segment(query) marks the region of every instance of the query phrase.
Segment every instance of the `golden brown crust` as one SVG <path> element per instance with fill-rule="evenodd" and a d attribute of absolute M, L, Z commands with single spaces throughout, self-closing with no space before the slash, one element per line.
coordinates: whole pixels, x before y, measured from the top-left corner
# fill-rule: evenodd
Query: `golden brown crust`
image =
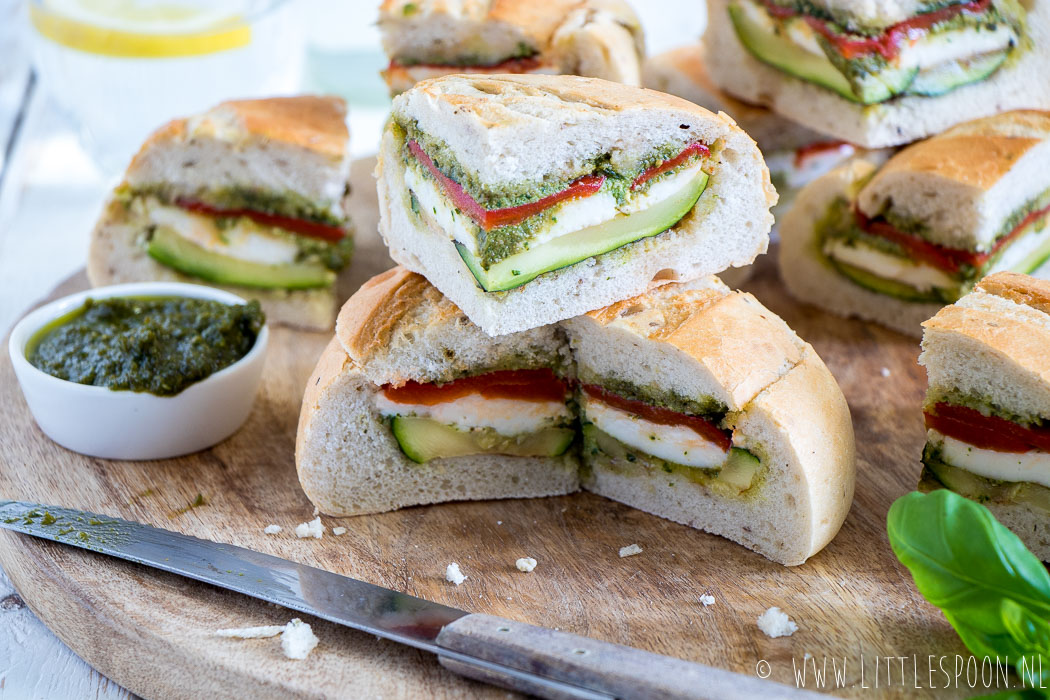
<path fill-rule="evenodd" d="M 1050 344 L 1050 325 L 1024 320 L 985 308 L 977 308 L 952 305 L 943 308 L 932 318 L 922 324 L 926 333 L 935 332 L 951 333 L 968 338 L 1011 360 L 1019 367 L 1038 376 L 1042 382 L 1050 381 L 1050 353 L 1046 352 Z"/>
<path fill-rule="evenodd" d="M 969 122 L 952 128 L 938 135 L 906 147 L 887 161 L 866 188 L 876 188 L 883 177 L 896 172 L 922 173 L 951 180 L 983 190 L 990 189 L 1031 149 L 1050 137 L 1050 111 L 1024 110 L 1005 113 Z"/>
<path fill-rule="evenodd" d="M 363 284 L 359 290 L 346 301 L 338 315 L 336 325 L 336 335 L 346 352 L 360 364 L 365 364 L 376 351 L 387 344 L 397 323 L 423 300 L 424 294 L 429 284 L 422 276 L 397 266 L 372 278 Z"/>
<path fill-rule="evenodd" d="M 999 272 L 984 278 L 975 286 L 977 290 L 1003 298 L 1018 304 L 1022 304 L 1050 315 L 1050 281 L 1038 279 L 1031 276 L 1013 272 Z"/>
<path fill-rule="evenodd" d="M 652 292 L 585 314 L 603 326 L 614 324 L 652 341 L 669 344 L 707 368 L 728 393 L 734 406 L 741 406 L 801 361 L 805 345 L 778 317 L 763 306 L 751 294 L 730 291 L 723 284 L 699 289 L 685 289 L 677 284 L 671 284 Z"/>
<path fill-rule="evenodd" d="M 334 159 L 342 159 L 349 135 L 346 123 L 346 102 L 339 97 L 302 95 L 303 96 L 222 102 L 214 111 L 228 110 L 237 115 L 239 122 L 247 133 L 272 141 L 277 141 L 311 150 Z"/>
<path fill-rule="evenodd" d="M 301 451 L 304 445 L 306 428 L 309 424 L 320 402 L 321 396 L 331 383 L 342 374 L 345 369 L 353 364 L 340 344 L 337 337 L 333 337 L 322 353 L 307 382 L 301 406 L 301 410 L 296 435 L 295 461 L 298 467 L 301 461 Z"/>
<path fill-rule="evenodd" d="M 303 96 L 232 101 L 225 102 L 198 116 L 173 120 L 152 133 L 132 160 L 128 170 L 132 171 L 143 165 L 145 156 L 157 146 L 172 142 L 180 142 L 194 136 L 222 137 L 227 139 L 232 134 L 243 140 L 259 139 L 278 142 L 310 150 L 333 160 L 341 160 L 345 155 L 349 135 L 346 123 L 346 104 L 340 97 Z"/>

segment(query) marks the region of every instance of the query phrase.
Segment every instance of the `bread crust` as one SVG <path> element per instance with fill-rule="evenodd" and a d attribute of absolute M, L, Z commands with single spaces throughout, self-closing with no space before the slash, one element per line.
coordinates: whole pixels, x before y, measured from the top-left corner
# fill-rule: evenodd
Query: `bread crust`
<path fill-rule="evenodd" d="M 261 142 L 278 142 L 310 151 L 335 161 L 344 159 L 349 132 L 346 123 L 346 102 L 339 97 L 302 95 L 290 97 L 227 101 L 196 117 L 176 119 L 159 128 L 149 136 L 129 165 L 129 171 L 134 171 L 141 167 L 145 158 L 154 148 L 165 144 L 182 142 L 189 138 L 235 138 L 246 143 Z"/>
<path fill-rule="evenodd" d="M 999 272 L 984 278 L 976 284 L 975 290 L 1007 299 L 1017 304 L 1022 304 L 1050 315 L 1050 281 L 1039 279 L 1028 275 L 1012 272 Z"/>
<path fill-rule="evenodd" d="M 1033 148 L 1050 138 L 1050 112 L 1037 110 L 1022 110 L 988 117 L 958 125 L 942 133 L 904 148 L 886 162 L 861 192 L 858 201 L 866 213 L 873 216 L 886 198 L 877 194 L 886 181 L 904 172 L 916 174 L 930 179 L 929 189 L 933 189 L 947 181 L 953 181 L 974 190 L 988 191 L 1004 176 Z"/>
<path fill-rule="evenodd" d="M 694 361 L 698 370 L 704 368 L 724 390 L 727 404 L 732 411 L 743 407 L 768 385 L 774 382 L 802 360 L 806 346 L 782 320 L 767 309 L 750 293 L 731 291 L 723 285 L 689 289 L 694 285 L 669 284 L 652 292 L 616 303 L 567 322 L 570 329 L 589 320 L 606 329 L 614 327 L 635 337 L 671 347 Z"/>
<path fill-rule="evenodd" d="M 427 289 L 433 289 L 422 276 L 412 272 L 401 266 L 397 266 L 368 280 L 344 304 L 338 314 L 336 324 L 336 336 L 346 353 L 360 364 L 366 364 L 375 351 L 389 343 L 393 329 L 412 308 L 425 301 Z"/>

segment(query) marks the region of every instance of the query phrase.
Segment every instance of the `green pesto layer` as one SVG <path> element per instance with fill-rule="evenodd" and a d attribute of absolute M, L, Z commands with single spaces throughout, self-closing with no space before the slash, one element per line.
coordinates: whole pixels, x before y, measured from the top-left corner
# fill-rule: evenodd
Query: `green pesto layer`
<path fill-rule="evenodd" d="M 288 217 L 333 226 L 346 228 L 348 221 L 346 217 L 336 215 L 326 206 L 319 205 L 314 201 L 297 192 L 292 191 L 278 192 L 241 187 L 225 187 L 205 190 L 192 195 L 195 200 L 217 209 L 248 209 L 273 215 Z M 136 196 L 154 196 L 163 202 L 172 202 L 181 194 L 166 182 L 152 185 L 134 187 L 124 185 L 117 189 L 116 195 L 127 201 Z"/>
<path fill-rule="evenodd" d="M 474 175 L 461 166 L 447 146 L 423 133 L 413 124 L 403 127 L 392 121 L 393 134 L 401 140 L 401 151 L 404 165 L 432 182 L 433 176 L 408 149 L 408 141 L 416 140 L 442 173 L 462 186 L 469 195 L 487 209 L 512 207 L 533 202 L 566 189 L 572 182 L 586 175 L 599 175 L 605 177 L 601 192 L 612 195 L 619 206 L 625 204 L 630 197 L 644 194 L 653 183 L 695 165 L 696 160 L 690 160 L 648 181 L 632 192 L 631 185 L 641 173 L 664 161 L 678 156 L 684 147 L 680 144 L 669 144 L 653 150 L 624 173 L 612 168 L 610 154 L 606 153 L 583 165 L 567 177 L 545 179 L 539 182 L 508 183 L 497 191 L 479 183 Z M 475 235 L 479 259 L 486 269 L 507 258 L 525 251 L 537 236 L 557 221 L 558 207 L 541 212 L 520 223 L 485 231 L 467 216 L 463 215 L 464 226 Z M 419 202 L 410 194 L 411 209 L 419 215 Z"/>
<path fill-rule="evenodd" d="M 600 375 L 581 364 L 578 368 L 578 376 L 580 383 L 598 385 L 610 392 L 620 396 L 688 415 L 702 416 L 716 425 L 720 425 L 728 410 L 728 406 L 713 397 L 687 397 L 673 390 L 661 387 L 654 383 L 642 386 L 612 376 Z"/>

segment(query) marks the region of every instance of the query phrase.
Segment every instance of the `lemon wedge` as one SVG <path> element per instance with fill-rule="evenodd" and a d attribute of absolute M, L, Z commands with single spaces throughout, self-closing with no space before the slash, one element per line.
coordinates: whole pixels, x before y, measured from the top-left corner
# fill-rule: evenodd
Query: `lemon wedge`
<path fill-rule="evenodd" d="M 141 0 L 46 0 L 29 5 L 31 22 L 41 35 L 63 46 L 87 53 L 124 58 L 166 58 L 204 55 L 247 46 L 251 40 L 251 27 L 242 16 L 210 7 L 177 2 L 145 2 Z"/>

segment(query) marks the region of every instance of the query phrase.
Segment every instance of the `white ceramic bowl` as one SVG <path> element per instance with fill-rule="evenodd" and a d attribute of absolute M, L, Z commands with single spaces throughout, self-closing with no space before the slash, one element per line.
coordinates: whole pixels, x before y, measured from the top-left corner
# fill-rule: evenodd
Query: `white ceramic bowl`
<path fill-rule="evenodd" d="M 46 305 L 28 314 L 12 330 L 9 345 L 11 359 L 25 398 L 38 425 L 52 440 L 73 451 L 101 458 L 129 460 L 165 459 L 205 449 L 229 437 L 244 423 L 250 413 L 262 372 L 269 333 L 265 324 L 250 351 L 239 361 L 191 385 L 175 396 L 163 397 L 143 392 L 115 391 L 105 387 L 78 384 L 51 376 L 30 364 L 26 357 L 26 346 L 36 333 L 48 323 L 82 306 L 86 299 L 137 296 L 176 296 L 209 299 L 231 304 L 242 304 L 245 300 L 233 294 L 201 285 L 161 282 L 148 282 L 103 287 L 75 294 Z"/>

